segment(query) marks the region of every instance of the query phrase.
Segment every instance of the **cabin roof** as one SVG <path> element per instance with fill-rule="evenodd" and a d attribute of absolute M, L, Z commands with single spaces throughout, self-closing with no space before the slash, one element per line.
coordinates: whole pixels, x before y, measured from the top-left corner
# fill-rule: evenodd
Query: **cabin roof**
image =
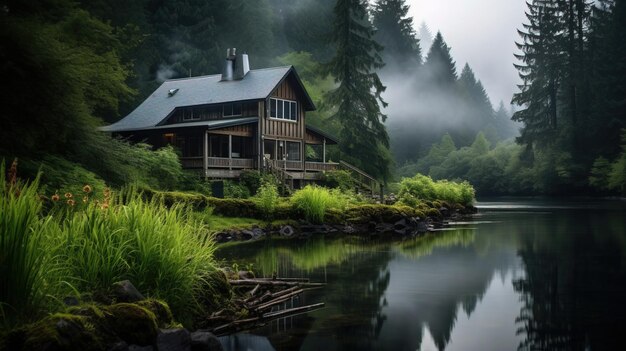
<path fill-rule="evenodd" d="M 251 70 L 241 80 L 221 81 L 221 74 L 168 80 L 164 82 L 132 112 L 118 122 L 99 128 L 103 131 L 110 132 L 135 131 L 139 130 L 154 129 L 178 107 L 184 107 L 241 101 L 262 100 L 268 98 L 275 88 L 291 74 L 298 82 L 303 97 L 302 102 L 305 110 L 310 111 L 315 109 L 314 105 L 296 72 L 292 66 L 279 67 Z M 206 121 L 185 123 L 186 126 L 191 126 L 195 123 L 202 123 Z"/>
<path fill-rule="evenodd" d="M 326 139 L 331 143 L 329 144 L 338 144 L 338 139 L 332 135 L 318 128 L 314 127 L 310 125 L 306 125 L 307 132 L 308 131 L 322 137 Z"/>
<path fill-rule="evenodd" d="M 204 120 L 200 121 L 161 125 L 154 127 L 148 129 L 153 130 L 166 130 L 197 127 L 206 127 L 207 130 L 211 130 L 224 128 L 241 125 L 249 124 L 258 122 L 258 117 L 244 117 L 242 118 L 230 118 L 226 119 Z M 147 128 L 130 128 L 128 129 L 122 129 L 114 130 L 117 132 L 129 132 L 145 130 Z"/>

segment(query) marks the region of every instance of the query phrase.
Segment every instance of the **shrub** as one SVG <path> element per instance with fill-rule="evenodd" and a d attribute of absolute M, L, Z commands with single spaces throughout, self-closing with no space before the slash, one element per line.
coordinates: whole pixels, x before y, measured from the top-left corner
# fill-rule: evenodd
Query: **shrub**
<path fill-rule="evenodd" d="M 271 182 L 264 182 L 259 188 L 255 198 L 255 201 L 258 207 L 266 219 L 271 219 L 275 210 L 278 200 L 278 192 L 276 184 Z"/>
<path fill-rule="evenodd" d="M 466 181 L 460 183 L 452 182 L 445 180 L 435 182 L 430 177 L 418 174 L 411 178 L 403 178 L 400 184 L 399 191 L 399 200 L 402 204 L 415 207 L 422 201 L 427 200 L 442 200 L 451 203 L 456 203 L 464 205 L 471 204 L 475 196 L 475 189 Z"/>
<path fill-rule="evenodd" d="M 336 170 L 334 171 L 329 171 L 324 174 L 322 182 L 324 186 L 331 188 L 338 188 L 343 191 L 347 191 L 355 189 L 356 184 L 354 180 L 349 172 L 345 170 Z"/>
<path fill-rule="evenodd" d="M 304 216 L 309 222 L 319 223 L 323 222 L 327 209 L 345 209 L 351 200 L 349 195 L 342 194 L 338 189 L 330 190 L 329 189 L 317 186 L 307 185 L 306 187 L 297 191 L 292 195 L 291 200 L 293 204 Z"/>
<path fill-rule="evenodd" d="M 251 194 L 250 190 L 244 185 L 240 183 L 234 181 L 226 180 L 224 183 L 224 195 L 226 198 L 245 199 L 250 198 Z"/>

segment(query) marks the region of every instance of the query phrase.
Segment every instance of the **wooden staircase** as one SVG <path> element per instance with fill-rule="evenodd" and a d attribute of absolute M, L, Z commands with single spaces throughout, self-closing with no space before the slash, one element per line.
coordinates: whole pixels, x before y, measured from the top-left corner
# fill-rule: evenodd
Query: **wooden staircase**
<path fill-rule="evenodd" d="M 357 192 L 362 193 L 369 193 L 373 198 L 381 195 L 382 189 L 381 184 L 375 179 L 371 176 L 355 166 L 348 163 L 344 161 L 340 161 L 339 165 L 341 169 L 347 171 L 351 176 L 355 183 L 357 187 Z"/>
<path fill-rule="evenodd" d="M 275 176 L 282 185 L 283 189 L 283 196 L 293 193 L 294 189 L 294 178 L 283 168 L 279 167 L 276 161 L 264 157 L 264 163 L 263 163 L 265 171 L 270 173 Z"/>

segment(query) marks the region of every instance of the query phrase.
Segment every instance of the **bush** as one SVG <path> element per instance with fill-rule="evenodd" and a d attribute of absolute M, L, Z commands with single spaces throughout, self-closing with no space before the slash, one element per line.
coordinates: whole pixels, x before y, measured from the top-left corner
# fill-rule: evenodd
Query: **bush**
<path fill-rule="evenodd" d="M 224 195 L 226 198 L 245 199 L 250 198 L 251 194 L 250 190 L 244 185 L 240 183 L 234 181 L 226 180 L 224 183 Z"/>
<path fill-rule="evenodd" d="M 301 212 L 308 221 L 315 223 L 323 223 L 327 208 L 328 209 L 345 209 L 352 200 L 350 196 L 343 193 L 337 189 L 329 190 L 329 189 L 317 186 L 307 185 L 306 187 L 297 191 L 292 195 L 291 200 L 292 204 Z"/>
<path fill-rule="evenodd" d="M 324 186 L 331 188 L 338 188 L 344 191 L 348 191 L 352 190 L 356 187 L 356 183 L 349 172 L 345 170 L 337 170 L 333 171 L 329 171 L 324 174 L 322 182 Z"/>
<path fill-rule="evenodd" d="M 266 219 L 272 219 L 278 200 L 278 192 L 276 184 L 269 182 L 264 182 L 259 188 L 255 198 L 255 201 L 258 207 Z"/>
<path fill-rule="evenodd" d="M 473 202 L 475 195 L 474 188 L 466 181 L 460 183 L 452 182 L 445 180 L 435 182 L 430 177 L 418 174 L 411 178 L 403 178 L 400 184 L 399 193 L 399 200 L 401 204 L 416 207 L 421 201 L 430 200 L 442 200 L 451 203 L 457 203 L 463 205 L 469 205 Z"/>
<path fill-rule="evenodd" d="M 56 156 L 46 155 L 40 162 L 31 160 L 25 160 L 20 163 L 20 174 L 25 173 L 31 175 L 36 175 L 39 169 L 41 170 L 40 183 L 45 184 L 48 191 L 53 193 L 57 192 L 60 194 L 71 193 L 75 194 L 81 192 L 84 185 L 89 184 L 95 193 L 103 191 L 106 185 L 102 179 L 92 172 L 87 170 L 78 164 Z"/>

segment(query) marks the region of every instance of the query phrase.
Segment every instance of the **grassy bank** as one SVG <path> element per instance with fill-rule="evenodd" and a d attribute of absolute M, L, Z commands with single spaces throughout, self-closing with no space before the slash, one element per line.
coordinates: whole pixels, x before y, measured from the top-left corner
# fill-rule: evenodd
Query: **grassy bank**
<path fill-rule="evenodd" d="M 5 327 L 30 321 L 51 312 L 63 310 L 63 297 L 74 296 L 79 300 L 89 300 L 99 295 L 105 295 L 113 282 L 129 279 L 146 295 L 168 301 L 178 321 L 188 322 L 205 307 L 198 297 L 211 296 L 213 280 L 211 276 L 217 272 L 213 258 L 214 244 L 205 225 L 196 218 L 191 208 L 182 202 L 169 207 L 157 200 L 145 201 L 134 191 L 124 191 L 115 196 L 109 189 L 96 195 L 88 185 L 78 194 L 55 194 L 47 198 L 40 194 L 39 179 L 29 183 L 22 183 L 13 176 L 8 181 L 0 177 L 0 258 L 0 300 L 1 322 Z"/>

